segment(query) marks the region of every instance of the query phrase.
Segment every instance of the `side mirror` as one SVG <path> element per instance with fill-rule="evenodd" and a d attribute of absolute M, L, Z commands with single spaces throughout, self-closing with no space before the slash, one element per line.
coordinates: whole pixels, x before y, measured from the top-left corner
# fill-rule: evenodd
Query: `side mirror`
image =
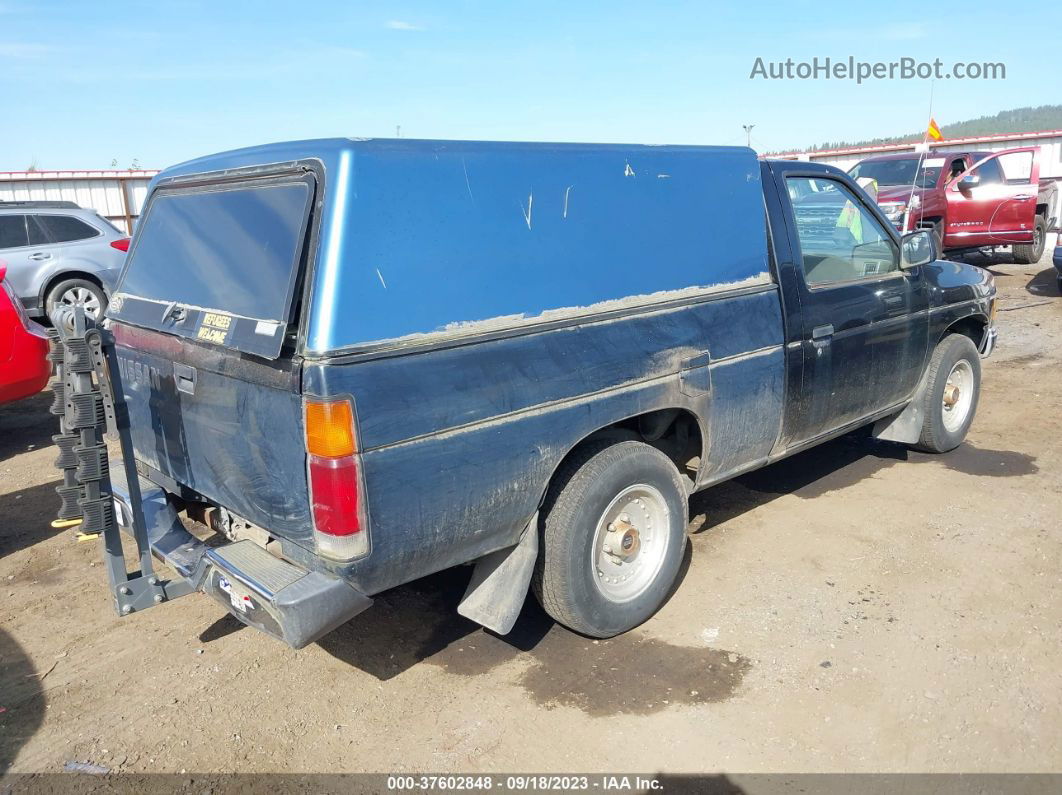
<path fill-rule="evenodd" d="M 923 230 L 910 233 L 904 236 L 901 241 L 901 259 L 900 268 L 906 270 L 927 264 L 935 260 L 937 255 L 935 238 L 930 231 Z"/>
<path fill-rule="evenodd" d="M 968 191 L 979 185 L 981 180 L 980 176 L 975 174 L 966 174 L 958 181 L 957 186 L 960 191 Z"/>

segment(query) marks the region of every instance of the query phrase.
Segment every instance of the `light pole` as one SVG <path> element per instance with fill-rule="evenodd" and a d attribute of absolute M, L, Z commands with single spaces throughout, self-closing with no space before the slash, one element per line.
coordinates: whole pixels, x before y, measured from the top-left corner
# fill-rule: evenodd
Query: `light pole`
<path fill-rule="evenodd" d="M 747 146 L 751 148 L 751 130 L 757 125 L 753 124 L 743 124 L 742 126 L 746 134 L 746 142 Z"/>

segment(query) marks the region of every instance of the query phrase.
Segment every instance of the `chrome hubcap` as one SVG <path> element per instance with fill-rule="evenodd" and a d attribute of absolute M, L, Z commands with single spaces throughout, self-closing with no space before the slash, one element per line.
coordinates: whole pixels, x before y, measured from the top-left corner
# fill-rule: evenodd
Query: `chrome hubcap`
<path fill-rule="evenodd" d="M 669 535 L 670 513 L 662 494 L 655 487 L 645 484 L 637 484 L 626 489 L 615 497 L 600 517 L 596 527 L 593 542 L 593 578 L 603 596 L 614 602 L 625 602 L 636 598 L 651 585 L 659 571 L 666 555 Z"/>
<path fill-rule="evenodd" d="M 974 393 L 974 379 L 972 366 L 965 360 L 961 360 L 955 364 L 950 372 L 943 392 L 942 407 L 943 424 L 947 430 L 953 432 L 961 428 L 968 416 L 972 405 Z"/>
<path fill-rule="evenodd" d="M 83 287 L 73 287 L 63 292 L 58 301 L 62 304 L 70 306 L 82 306 L 86 315 L 97 320 L 101 309 L 101 302 L 91 291 Z"/>

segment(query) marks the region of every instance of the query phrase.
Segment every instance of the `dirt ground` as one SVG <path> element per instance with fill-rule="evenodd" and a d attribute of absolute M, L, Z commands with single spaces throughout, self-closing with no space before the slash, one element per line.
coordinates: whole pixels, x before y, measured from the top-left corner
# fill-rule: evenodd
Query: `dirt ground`
<path fill-rule="evenodd" d="M 58 772 L 72 759 L 127 772 L 516 771 L 848 771 L 1019 772 L 1062 771 L 1062 412 L 1062 303 L 1047 256 L 1038 267 L 988 260 L 1002 295 L 999 348 L 984 367 L 984 395 L 967 445 L 935 458 L 865 439 L 842 439 L 693 497 L 689 562 L 677 595 L 646 625 L 613 641 L 590 641 L 553 624 L 531 600 L 512 635 L 500 639 L 455 613 L 470 569 L 447 572 L 386 593 L 367 613 L 299 653 L 239 624 L 206 596 L 196 595 L 120 620 L 111 609 L 99 547 L 48 527 L 57 505 L 50 435 L 56 431 L 45 395 L 0 410 L 0 772 Z"/>

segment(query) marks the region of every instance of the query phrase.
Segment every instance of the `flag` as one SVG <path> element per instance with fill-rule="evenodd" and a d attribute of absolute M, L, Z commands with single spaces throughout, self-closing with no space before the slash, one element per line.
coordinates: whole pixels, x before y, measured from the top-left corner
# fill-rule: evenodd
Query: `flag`
<path fill-rule="evenodd" d="M 926 136 L 929 139 L 937 141 L 943 140 L 943 136 L 939 127 L 933 118 L 931 118 L 927 129 Z"/>

